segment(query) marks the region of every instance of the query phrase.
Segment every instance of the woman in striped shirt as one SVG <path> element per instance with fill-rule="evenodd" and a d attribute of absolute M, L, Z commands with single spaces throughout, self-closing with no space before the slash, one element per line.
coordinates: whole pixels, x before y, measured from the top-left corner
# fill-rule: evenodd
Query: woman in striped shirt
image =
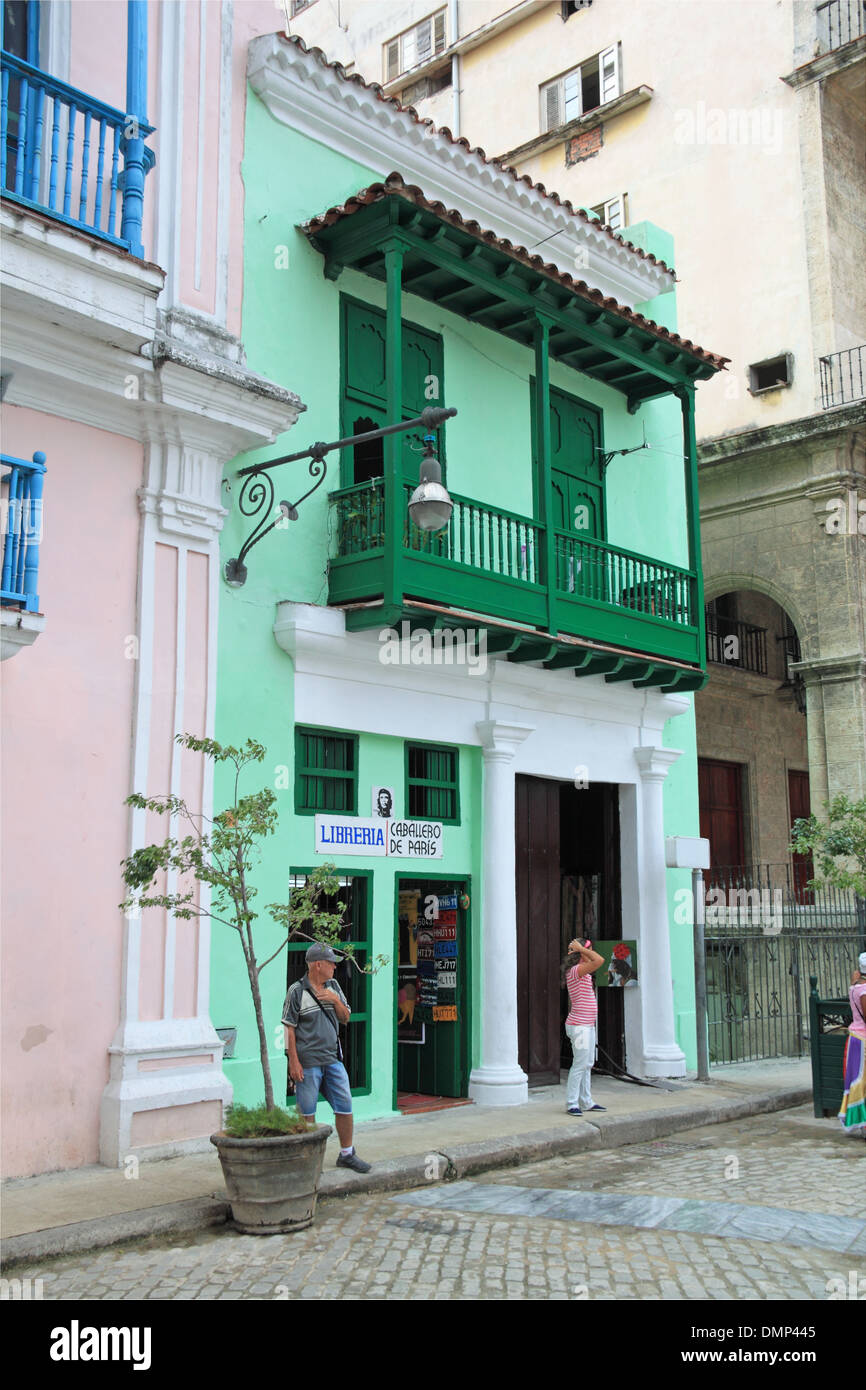
<path fill-rule="evenodd" d="M 595 1054 L 597 1006 L 591 975 L 604 963 L 604 957 L 591 948 L 589 940 L 583 945 L 576 938 L 569 943 L 567 956 L 577 958 L 567 971 L 566 980 L 570 1003 L 570 1009 L 565 1026 L 573 1051 L 573 1061 L 567 1081 L 567 1106 L 569 1114 L 580 1115 L 585 1111 L 600 1111 L 606 1108 L 593 1103 L 590 1088 L 590 1076 Z"/>

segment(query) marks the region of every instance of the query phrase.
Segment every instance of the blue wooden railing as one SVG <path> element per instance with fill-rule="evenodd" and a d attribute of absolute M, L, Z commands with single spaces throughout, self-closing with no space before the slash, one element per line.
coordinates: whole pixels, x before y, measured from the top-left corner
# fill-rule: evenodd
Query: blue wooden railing
<path fill-rule="evenodd" d="M 0 56 L 2 67 L 2 132 L 0 138 L 0 189 L 2 195 L 140 256 L 144 253 L 141 244 L 141 205 L 144 176 L 153 163 L 153 153 L 142 143 L 153 127 L 54 78 L 5 51 Z"/>
<path fill-rule="evenodd" d="M 0 584 L 0 601 L 4 605 L 17 605 L 30 612 L 39 612 L 38 581 L 39 549 L 42 530 L 42 503 L 45 468 L 45 453 L 36 451 L 31 462 L 0 454 L 0 464 L 11 471 L 2 475 L 2 580 Z"/>

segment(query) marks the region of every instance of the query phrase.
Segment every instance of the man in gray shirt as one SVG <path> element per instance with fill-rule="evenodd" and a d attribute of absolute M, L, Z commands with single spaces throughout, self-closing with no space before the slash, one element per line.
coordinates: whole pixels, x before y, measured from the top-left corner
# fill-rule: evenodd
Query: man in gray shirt
<path fill-rule="evenodd" d="M 329 946 L 316 942 L 306 951 L 307 974 L 289 988 L 284 1005 L 282 1017 L 290 1076 L 294 1084 L 298 1113 L 314 1121 L 319 1090 L 332 1107 L 341 1150 L 336 1164 L 360 1173 L 368 1172 L 371 1166 L 357 1155 L 353 1146 L 353 1123 L 351 1091 L 339 1041 L 339 1025 L 348 1021 L 351 1012 L 340 986 L 333 978 L 335 966 L 340 959 Z"/>

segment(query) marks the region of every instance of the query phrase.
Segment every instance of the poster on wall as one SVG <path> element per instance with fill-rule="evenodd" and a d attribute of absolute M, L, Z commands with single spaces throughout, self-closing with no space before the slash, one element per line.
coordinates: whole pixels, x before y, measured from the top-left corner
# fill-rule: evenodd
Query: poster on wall
<path fill-rule="evenodd" d="M 417 1011 L 419 1000 L 419 983 L 417 972 L 414 967 L 399 966 L 398 971 L 398 983 L 397 1006 L 398 1011 L 397 1028 L 398 1043 L 423 1045 L 425 1038 L 425 1026 Z"/>
<path fill-rule="evenodd" d="M 630 940 L 624 941 L 593 941 L 593 948 L 604 957 L 604 964 L 593 974 L 598 987 L 623 988 L 635 986 L 639 983 L 638 974 L 636 941 Z"/>
<path fill-rule="evenodd" d="M 371 798 L 371 816 L 390 820 L 394 814 L 395 798 L 395 789 L 390 787 L 373 784 Z"/>

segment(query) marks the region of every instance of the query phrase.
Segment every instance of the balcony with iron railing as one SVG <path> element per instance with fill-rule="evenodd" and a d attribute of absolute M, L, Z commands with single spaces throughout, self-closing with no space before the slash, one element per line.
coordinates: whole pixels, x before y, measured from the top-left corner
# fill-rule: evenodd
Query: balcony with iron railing
<path fill-rule="evenodd" d="M 767 629 L 707 611 L 706 627 L 707 660 L 711 663 L 763 675 L 767 675 Z"/>
<path fill-rule="evenodd" d="M 39 554 L 42 530 L 42 507 L 45 453 L 35 452 L 31 462 L 4 455 L 0 456 L 2 467 L 9 470 L 0 479 L 0 513 L 2 517 L 2 582 L 0 586 L 0 605 L 31 613 L 39 612 L 38 578 Z"/>
<path fill-rule="evenodd" d="M 821 54 L 832 52 L 866 34 L 866 0 L 825 0 L 816 6 L 816 19 L 819 50 Z"/>
<path fill-rule="evenodd" d="M 142 219 L 145 178 L 155 158 L 143 141 L 154 130 L 135 110 L 144 110 L 144 96 L 124 112 L 58 79 L 5 50 L 0 55 L 2 82 L 2 116 L 0 120 L 0 193 L 4 198 L 143 258 Z M 130 58 L 127 81 L 128 98 L 145 91 L 146 44 L 136 41 L 134 29 L 146 33 L 146 17 L 140 7 L 130 6 Z"/>
<path fill-rule="evenodd" d="M 866 344 L 855 347 L 819 358 L 821 403 L 824 410 L 866 399 Z"/>
<path fill-rule="evenodd" d="M 643 656 L 647 669 L 655 659 L 690 665 L 690 680 L 703 684 L 696 574 L 593 538 L 554 529 L 551 536 L 539 521 L 450 492 L 454 506 L 448 526 L 438 533 L 422 532 L 410 521 L 404 508 L 413 490 L 406 484 L 401 535 L 386 535 L 384 481 L 378 478 L 331 493 L 334 545 L 329 568 L 329 603 L 352 610 L 373 610 L 385 591 L 387 569 L 397 567 L 402 600 L 439 611 L 449 610 L 469 622 L 474 614 L 507 628 L 509 622 L 525 630 L 526 645 L 517 660 L 542 659 L 553 667 L 586 665 L 588 671 L 603 670 L 613 679 L 635 678 L 650 686 L 674 681 L 678 688 L 691 688 L 675 667 L 656 671 L 632 669 Z M 592 649 L 581 657 L 555 650 L 551 637 L 581 639 Z"/>

